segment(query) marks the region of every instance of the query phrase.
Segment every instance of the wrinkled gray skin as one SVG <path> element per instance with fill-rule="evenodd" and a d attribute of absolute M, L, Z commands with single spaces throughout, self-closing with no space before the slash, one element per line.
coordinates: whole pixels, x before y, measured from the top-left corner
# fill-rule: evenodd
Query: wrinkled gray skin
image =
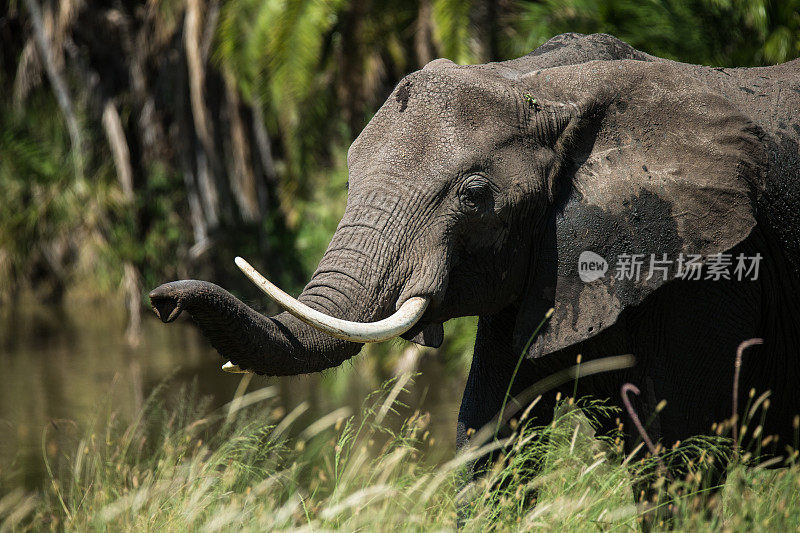
<path fill-rule="evenodd" d="M 419 326 L 405 336 L 430 345 L 440 342 L 441 323 L 456 316 L 480 316 L 474 355 L 459 417 L 458 442 L 465 443 L 467 428 L 480 428 L 498 412 L 517 358 L 547 309 L 555 307 L 555 315 L 527 353 L 512 390 L 519 391 L 557 369 L 594 357 L 631 353 L 638 359 L 635 368 L 580 380 L 579 391 L 619 402 L 619 385 L 629 380 L 643 391 L 634 404 L 645 421 L 661 398 L 669 402 L 651 427 L 652 437 L 667 443 L 710 430 L 712 422 L 730 417 L 734 354 L 740 341 L 761 336 L 766 343 L 745 353 L 740 391 L 772 389 L 772 403 L 765 433 L 781 433 L 779 448 L 792 443 L 791 417 L 798 411 L 800 264 L 800 60 L 768 68 L 724 69 L 683 64 L 646 55 L 608 35 L 567 34 L 555 37 L 525 57 L 506 62 L 462 67 L 441 59 L 404 78 L 348 151 L 349 191 L 346 212 L 318 268 L 299 300 L 336 317 L 363 322 L 385 318 L 413 295 L 433 299 Z M 334 339 L 285 314 L 264 318 L 218 286 L 198 280 L 164 284 L 150 294 L 155 309 L 166 322 L 186 310 L 224 358 L 260 374 L 287 375 L 318 371 L 335 366 L 359 352 L 361 345 Z M 757 281 L 710 281 L 614 280 L 615 258 L 619 253 L 705 255 L 727 251 L 763 256 Z M 610 261 L 610 273 L 598 281 L 583 284 L 576 273 L 579 253 L 591 249 Z M 536 414 L 546 420 L 552 406 L 543 400 Z"/>

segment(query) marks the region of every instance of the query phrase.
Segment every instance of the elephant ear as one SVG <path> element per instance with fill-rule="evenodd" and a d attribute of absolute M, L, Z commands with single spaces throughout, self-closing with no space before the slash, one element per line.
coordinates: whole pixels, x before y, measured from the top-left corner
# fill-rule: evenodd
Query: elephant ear
<path fill-rule="evenodd" d="M 703 257 L 727 251 L 747 237 L 755 225 L 755 202 L 763 186 L 766 164 L 761 131 L 726 99 L 684 72 L 688 66 L 667 62 L 603 61 L 578 66 L 547 69 L 529 77 L 526 92 L 538 98 L 539 114 L 547 118 L 558 165 L 550 175 L 553 200 L 544 223 L 543 241 L 535 243 L 531 269 L 515 330 L 515 346 L 521 351 L 547 310 L 553 306 L 554 315 L 528 349 L 527 357 L 540 357 L 591 338 L 615 323 L 623 310 L 641 303 L 650 293 L 675 280 L 679 254 L 698 254 Z M 665 259 L 669 262 L 655 265 L 669 267 L 666 281 L 662 270 L 654 269 L 650 277 L 651 258 Z M 642 263 L 639 277 L 629 265 L 635 264 L 632 254 L 639 254 Z M 578 262 L 583 261 L 583 279 Z"/>

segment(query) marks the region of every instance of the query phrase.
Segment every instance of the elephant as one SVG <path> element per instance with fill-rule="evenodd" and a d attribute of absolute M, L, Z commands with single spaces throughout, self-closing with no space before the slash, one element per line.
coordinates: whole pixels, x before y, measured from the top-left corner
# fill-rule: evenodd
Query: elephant
<path fill-rule="evenodd" d="M 794 441 L 793 417 L 800 412 L 800 395 L 795 394 L 800 368 L 800 60 L 760 68 L 714 68 L 676 62 L 646 54 L 607 34 L 556 36 L 526 56 L 506 61 L 464 67 L 442 58 L 403 78 L 348 150 L 349 188 L 345 212 L 315 273 L 296 301 L 239 261 L 241 267 L 288 311 L 272 317 L 262 316 L 219 286 L 199 280 L 176 281 L 159 286 L 149 294 L 154 311 L 167 323 L 186 310 L 231 368 L 275 376 L 315 372 L 336 366 L 357 354 L 365 343 L 400 335 L 422 345 L 439 346 L 445 321 L 459 316 L 479 316 L 474 352 L 458 418 L 457 445 L 498 415 L 509 391 L 515 395 L 554 371 L 609 355 L 633 354 L 636 365 L 580 379 L 577 391 L 621 406 L 620 386 L 631 383 L 642 392 L 631 400 L 641 420 L 652 418 L 650 437 L 666 446 L 695 435 L 708 434 L 713 424 L 744 412 L 744 402 L 732 403 L 734 377 L 741 390 L 772 391 L 762 434 L 776 434 L 781 447 Z M 545 423 L 553 416 L 553 402 L 541 401 L 533 413 Z M 736 347 L 754 337 L 764 342 L 747 350 L 736 370 Z M 636 439 L 635 426 L 625 422 L 626 441 Z M 534 339 L 531 335 L 551 308 L 552 315 Z"/>

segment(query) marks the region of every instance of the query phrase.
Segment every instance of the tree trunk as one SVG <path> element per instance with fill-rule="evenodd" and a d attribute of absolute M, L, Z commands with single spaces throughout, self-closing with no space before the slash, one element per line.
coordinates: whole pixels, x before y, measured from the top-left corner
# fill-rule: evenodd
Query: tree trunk
<path fill-rule="evenodd" d="M 60 70 L 56 65 L 49 38 L 45 32 L 41 9 L 37 0 L 25 0 L 25 4 L 30 14 L 33 28 L 35 41 L 41 58 L 58 104 L 66 121 L 70 139 L 78 189 L 85 189 L 83 161 L 83 152 L 84 146 L 78 120 L 75 114 L 72 100 Z"/>
<path fill-rule="evenodd" d="M 414 42 L 418 66 L 421 67 L 436 58 L 437 54 L 434 43 L 433 30 L 433 12 L 431 0 L 420 0 L 419 5 Z"/>
<path fill-rule="evenodd" d="M 237 90 L 233 81 L 230 76 L 225 76 L 226 100 L 230 134 L 230 168 L 229 172 L 230 182 L 242 220 L 248 224 L 257 221 L 261 218 L 256 181 L 251 164 L 251 150 L 241 112 L 241 104 Z"/>
<path fill-rule="evenodd" d="M 212 122 L 205 101 L 205 63 L 202 52 L 201 39 L 201 7 L 200 0 L 187 0 L 184 28 L 184 42 L 189 78 L 190 99 L 194 129 L 200 144 L 195 150 L 195 162 L 200 194 L 205 213 L 206 225 L 213 230 L 219 223 L 219 196 L 216 184 L 215 170 L 219 167 L 216 160 Z"/>
<path fill-rule="evenodd" d="M 349 127 L 349 133 L 352 139 L 360 132 L 363 126 L 364 112 L 364 86 L 365 74 L 364 63 L 365 59 L 361 39 L 363 19 L 367 8 L 367 0 L 351 3 L 344 16 L 343 23 L 341 54 L 341 68 L 339 86 L 339 90 L 344 107 L 345 120 Z"/>
<path fill-rule="evenodd" d="M 258 152 L 259 160 L 263 173 L 264 182 L 262 187 L 259 187 L 259 199 L 261 206 L 263 212 L 268 213 L 276 196 L 275 191 L 278 185 L 278 179 L 274 164 L 274 160 L 271 147 L 271 141 L 265 124 L 261 102 L 257 99 L 251 103 L 251 119 L 253 131 L 253 136 Z"/>
<path fill-rule="evenodd" d="M 102 122 L 112 154 L 121 188 L 126 202 L 132 204 L 135 200 L 134 196 L 133 173 L 130 160 L 130 154 L 124 131 L 120 117 L 116 107 L 110 100 L 107 100 L 104 106 L 102 117 Z"/>
<path fill-rule="evenodd" d="M 499 60 L 498 31 L 498 12 L 503 9 L 505 2 L 494 0 L 481 0 L 471 12 L 470 21 L 475 28 L 475 35 L 477 43 L 477 58 L 478 62 L 482 63 Z"/>
<path fill-rule="evenodd" d="M 129 209 L 133 209 L 135 200 L 133 184 L 133 172 L 131 167 L 129 150 L 121 120 L 115 105 L 108 99 L 104 107 L 102 118 L 102 122 L 112 153 L 117 174 L 124 197 Z M 125 292 L 129 318 L 125 336 L 127 343 L 132 346 L 138 345 L 141 332 L 141 283 L 139 273 L 131 261 L 123 261 L 123 287 Z"/>

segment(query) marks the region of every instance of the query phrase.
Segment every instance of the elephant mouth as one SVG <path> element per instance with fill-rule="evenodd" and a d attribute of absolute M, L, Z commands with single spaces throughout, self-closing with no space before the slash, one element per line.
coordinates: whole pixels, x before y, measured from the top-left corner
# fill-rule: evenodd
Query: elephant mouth
<path fill-rule="evenodd" d="M 405 333 L 400 336 L 407 340 L 427 347 L 436 348 L 440 347 L 444 338 L 443 322 L 427 322 L 421 319 L 415 326 L 411 328 Z"/>

